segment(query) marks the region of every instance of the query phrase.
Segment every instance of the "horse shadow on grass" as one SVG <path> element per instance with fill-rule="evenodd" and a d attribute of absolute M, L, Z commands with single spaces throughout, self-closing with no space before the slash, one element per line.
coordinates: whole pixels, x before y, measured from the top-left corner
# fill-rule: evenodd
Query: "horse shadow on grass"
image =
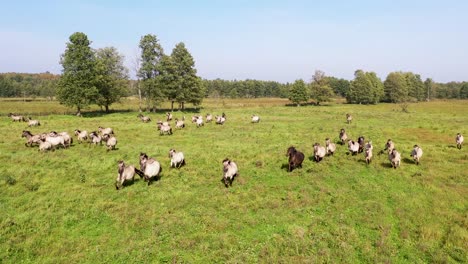
<path fill-rule="evenodd" d="M 134 112 L 138 113 L 138 110 L 132 109 L 120 109 L 118 110 L 111 110 L 107 112 L 103 110 L 88 111 L 84 112 L 81 113 L 81 117 L 87 118 L 100 117 L 105 116 L 111 114 L 122 114 Z M 162 108 L 155 110 L 157 111 L 152 110 L 148 111 L 148 109 L 142 112 L 159 115 L 164 115 L 168 112 L 170 112 L 175 113 L 180 111 L 182 113 L 200 113 L 203 108 L 202 107 L 200 108 L 193 108 L 175 109 L 171 110 L 170 108 Z"/>
<path fill-rule="evenodd" d="M 86 118 L 90 118 L 106 116 L 106 115 L 118 113 L 127 113 L 134 112 L 134 110 L 128 109 L 123 109 L 121 110 L 111 110 L 108 112 L 99 110 L 93 111 L 82 112 L 81 115 L 81 117 Z"/>
<path fill-rule="evenodd" d="M 119 148 L 115 147 L 116 148 L 109 150 L 111 149 L 106 149 L 106 152 L 115 151 L 119 150 Z"/>
<path fill-rule="evenodd" d="M 289 165 L 287 162 L 286 164 L 282 164 L 281 166 L 281 170 L 285 170 L 286 172 L 290 172 L 289 169 Z M 302 169 L 302 165 L 297 167 L 292 168 L 291 172 L 297 169 Z"/>
<path fill-rule="evenodd" d="M 406 164 L 416 164 L 414 160 L 406 157 L 401 160 Z"/>
<path fill-rule="evenodd" d="M 134 180 L 133 181 L 129 180 L 124 182 L 123 184 L 119 185 L 118 185 L 116 181 L 116 190 L 123 190 L 121 189 L 126 188 L 132 186 L 136 183 L 140 181 L 142 181 L 138 178 L 134 178 Z"/>
<path fill-rule="evenodd" d="M 389 168 L 393 168 L 393 167 L 390 162 L 381 162 L 381 166 L 384 167 Z"/>

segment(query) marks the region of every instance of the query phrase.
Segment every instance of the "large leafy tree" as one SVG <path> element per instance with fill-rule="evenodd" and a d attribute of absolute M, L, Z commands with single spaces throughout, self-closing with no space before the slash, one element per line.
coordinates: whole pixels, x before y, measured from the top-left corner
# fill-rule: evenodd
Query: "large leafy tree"
<path fill-rule="evenodd" d="M 434 97 L 435 93 L 435 84 L 431 78 L 427 78 L 424 82 L 424 86 L 426 95 L 426 100 L 429 101 L 430 99 L 430 98 Z"/>
<path fill-rule="evenodd" d="M 158 78 L 160 86 L 163 86 L 168 100 L 171 101 L 171 111 L 173 108 L 174 102 L 176 101 L 179 88 L 178 85 L 179 85 L 176 66 L 171 56 L 164 55 L 161 59 L 159 68 L 160 74 Z"/>
<path fill-rule="evenodd" d="M 329 101 L 330 99 L 333 95 L 333 91 L 329 84 L 328 80 L 326 77 L 324 72 L 319 70 L 316 70 L 312 78 L 310 85 L 311 98 L 315 101 L 316 105 L 319 105 L 321 101 L 322 102 Z"/>
<path fill-rule="evenodd" d="M 355 78 L 351 83 L 347 95 L 347 101 L 350 103 L 369 104 L 373 104 L 378 103 L 383 96 L 384 92 L 383 85 L 381 81 L 374 72 L 365 72 L 361 70 L 357 70 L 355 73 Z"/>
<path fill-rule="evenodd" d="M 408 96 L 414 100 L 419 101 L 423 101 L 425 98 L 425 91 L 424 84 L 419 74 L 415 74 L 411 72 L 408 72 L 404 74 L 407 82 L 408 88 Z"/>
<path fill-rule="evenodd" d="M 105 107 L 107 113 L 111 104 L 119 101 L 122 96 L 125 96 L 128 76 L 128 70 L 124 65 L 124 56 L 119 53 L 115 47 L 105 47 L 96 51 L 97 65 L 97 86 L 99 93 L 96 102 L 100 107 Z"/>
<path fill-rule="evenodd" d="M 144 94 L 147 100 L 148 107 L 152 107 L 155 112 L 156 108 L 156 105 L 163 101 L 166 93 L 159 79 L 160 71 L 160 64 L 161 60 L 164 55 L 163 49 L 155 35 L 148 34 L 142 37 L 139 44 L 139 47 L 141 51 L 141 62 L 138 74 L 138 76 L 141 80 L 142 88 Z"/>
<path fill-rule="evenodd" d="M 332 89 L 335 94 L 344 97 L 346 97 L 346 95 L 349 89 L 350 83 L 348 80 L 343 79 L 339 79 L 335 77 L 330 77 L 329 76 L 325 77 L 327 80 L 329 85 Z"/>
<path fill-rule="evenodd" d="M 397 103 L 403 102 L 407 101 L 408 97 L 408 83 L 406 78 L 406 74 L 399 72 L 393 72 L 389 73 L 384 83 L 384 87 L 385 95 L 384 100 L 388 102 Z"/>
<path fill-rule="evenodd" d="M 294 82 L 291 86 L 289 91 L 289 95 L 288 99 L 299 107 L 300 103 L 307 102 L 309 99 L 309 92 L 305 83 L 302 79 L 299 79 Z"/>
<path fill-rule="evenodd" d="M 468 99 L 468 83 L 466 82 L 464 83 L 463 83 L 460 89 L 459 96 L 460 99 Z"/>
<path fill-rule="evenodd" d="M 169 99 L 173 102 L 177 101 L 183 110 L 185 102 L 193 103 L 196 106 L 201 104 L 204 94 L 203 86 L 200 78 L 196 74 L 195 62 L 192 56 L 185 46 L 183 42 L 177 44 L 172 51 L 171 56 L 171 63 L 168 63 L 174 71 L 174 77 L 170 79 L 174 80 L 174 85 L 170 85 Z"/>
<path fill-rule="evenodd" d="M 60 103 L 70 107 L 76 107 L 77 111 L 77 115 L 81 115 L 81 110 L 95 101 L 98 95 L 98 90 L 96 86 L 96 60 L 95 55 L 90 46 L 91 43 L 86 35 L 80 32 L 76 32 L 70 36 L 65 52 L 61 57 L 60 63 L 63 67 L 62 74 L 58 83 L 57 96 Z"/>
<path fill-rule="evenodd" d="M 370 104 L 371 103 L 376 104 L 381 101 L 381 100 L 384 96 L 384 86 L 381 80 L 376 74 L 375 72 L 366 72 L 366 77 L 370 80 L 371 84 L 371 93 L 372 95 Z"/>

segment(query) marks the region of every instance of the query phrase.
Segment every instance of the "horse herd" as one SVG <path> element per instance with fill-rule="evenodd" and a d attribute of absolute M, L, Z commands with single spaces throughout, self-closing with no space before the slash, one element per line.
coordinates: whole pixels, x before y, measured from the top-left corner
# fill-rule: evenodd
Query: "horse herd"
<path fill-rule="evenodd" d="M 150 185 L 153 180 L 158 180 L 162 169 L 161 164 L 155 159 L 149 156 L 145 153 L 140 153 L 139 159 L 140 169 L 138 169 L 132 165 L 126 165 L 123 160 L 118 160 L 118 174 L 115 185 L 117 190 L 123 187 L 126 182 L 131 181 L 133 182 L 135 174 L 139 175 L 142 178 Z M 65 148 L 69 148 L 73 142 L 73 138 L 66 132 L 58 132 L 54 131 L 34 135 L 29 130 L 23 130 L 21 136 L 26 138 L 25 146 L 31 147 L 38 146 L 38 150 L 43 152 L 56 149 L 60 147 Z M 74 134 L 80 144 L 85 142 L 96 145 L 102 145 L 103 140 L 106 144 L 108 150 L 116 150 L 117 139 L 112 128 L 104 128 L 100 126 L 97 131 L 93 131 L 89 133 L 85 130 L 75 129 Z M 223 167 L 223 176 L 222 180 L 226 187 L 231 186 L 234 179 L 238 174 L 237 166 L 235 162 L 226 158 L 222 161 Z M 180 168 L 186 164 L 184 154 L 173 149 L 169 149 L 169 155 L 171 168 Z M 172 135 L 172 129 L 169 123 L 173 118 L 172 113 L 167 113 L 165 122 L 160 120 L 156 122 L 160 135 Z M 20 115 L 10 113 L 8 116 L 15 122 L 22 122 L 29 121 L 28 126 L 41 126 L 38 120 L 27 119 Z M 210 113 L 205 116 L 206 123 L 214 122 L 219 125 L 223 125 L 227 120 L 225 112 L 222 115 L 213 117 Z M 205 121 L 202 116 L 192 116 L 192 122 L 198 127 L 204 126 Z M 175 119 L 175 127 L 179 129 L 185 128 L 185 116 L 181 120 Z M 152 122 L 150 117 L 140 114 L 137 116 L 142 122 L 147 123 Z M 252 115 L 251 123 L 259 123 L 261 118 L 257 115 Z"/>
<path fill-rule="evenodd" d="M 373 156 L 373 148 L 372 141 L 368 141 L 365 144 L 365 138 L 362 136 L 358 137 L 357 141 L 349 139 L 344 128 L 342 128 L 339 134 L 340 144 L 344 146 L 347 141 L 349 153 L 353 155 L 364 152 L 366 164 L 370 164 Z M 336 150 L 336 145 L 331 142 L 329 138 L 325 138 L 325 148 L 318 143 L 313 144 L 314 156 L 314 161 L 319 162 L 327 155 L 333 155 Z M 297 150 L 293 145 L 287 149 L 286 155 L 288 158 L 288 171 L 290 172 L 296 168 L 301 168 L 305 157 L 304 153 Z M 401 154 L 396 150 L 394 142 L 390 139 L 388 139 L 383 150 L 378 153 L 383 154 L 386 150 L 387 152 L 391 167 L 395 168 L 395 169 L 401 165 Z M 422 148 L 418 144 L 414 145 L 410 155 L 418 166 L 423 153 Z M 461 149 L 464 138 L 459 132 L 455 139 L 458 150 Z M 350 114 L 346 114 L 346 120 L 349 125 L 352 120 L 352 116 Z"/>
<path fill-rule="evenodd" d="M 145 179 L 149 186 L 153 180 L 158 180 L 162 169 L 161 164 L 155 159 L 149 156 L 145 153 L 140 153 L 139 159 L 140 169 L 135 168 L 133 165 L 126 165 L 123 160 L 118 160 L 118 174 L 115 185 L 117 190 L 123 187 L 126 182 L 133 181 L 136 174 Z M 35 145 L 39 146 L 39 151 L 43 151 L 52 150 L 58 147 L 68 148 L 73 143 L 73 138 L 66 132 L 57 133 L 56 131 L 34 135 L 29 131 L 23 129 L 22 136 L 27 138 L 25 145 L 31 147 Z M 88 134 L 87 131 L 75 129 L 74 133 L 79 143 L 87 142 L 97 145 L 105 141 L 108 150 L 115 150 L 117 141 L 112 128 L 107 128 L 99 127 L 98 131 L 94 131 Z M 361 135 L 356 141 L 349 139 L 344 128 L 339 131 L 339 144 L 344 145 L 347 143 L 350 155 L 357 155 L 360 153 L 364 153 L 366 163 L 370 165 L 373 155 L 373 148 L 372 141 L 365 142 L 365 138 Z M 337 147 L 329 138 L 325 138 L 325 147 L 316 142 L 313 146 L 314 158 L 316 162 L 322 161 L 325 156 L 332 156 L 335 152 Z M 226 187 L 231 186 L 235 177 L 239 175 L 237 163 L 227 158 L 222 161 L 223 167 L 223 176 L 222 181 Z M 288 173 L 297 168 L 301 168 L 305 157 L 304 153 L 292 146 L 287 149 L 286 155 L 288 158 Z M 387 153 L 391 166 L 395 169 L 401 165 L 401 154 L 396 150 L 394 142 L 390 139 L 388 139 L 383 150 L 380 151 L 379 154 Z M 170 168 L 181 168 L 185 163 L 185 158 L 183 152 L 178 152 L 174 149 L 169 149 Z M 169 123 L 173 118 L 172 113 L 167 113 L 165 122 L 157 121 L 157 128 L 160 132 L 160 135 L 172 135 L 172 129 Z M 413 148 L 410 155 L 418 166 L 423 153 L 422 148 L 416 144 Z M 192 122 L 198 127 L 204 126 L 204 122 L 203 116 L 192 116 Z M 214 117 L 216 124 L 223 125 L 226 121 L 226 116 L 223 112 L 222 115 Z M 10 113 L 8 116 L 15 122 L 27 121 L 24 117 Z M 461 149 L 464 138 L 459 132 L 455 138 L 458 149 Z M 185 116 L 181 120 L 175 119 L 175 127 L 181 129 L 185 127 Z M 140 114 L 137 116 L 142 122 L 146 123 L 151 122 L 151 118 Z M 28 118 L 28 126 L 39 126 L 41 122 Z M 261 118 L 257 115 L 252 115 L 251 123 L 258 123 Z M 210 113 L 205 116 L 206 123 L 213 121 L 213 116 Z M 346 114 L 346 123 L 351 123 L 353 117 L 349 114 Z"/>

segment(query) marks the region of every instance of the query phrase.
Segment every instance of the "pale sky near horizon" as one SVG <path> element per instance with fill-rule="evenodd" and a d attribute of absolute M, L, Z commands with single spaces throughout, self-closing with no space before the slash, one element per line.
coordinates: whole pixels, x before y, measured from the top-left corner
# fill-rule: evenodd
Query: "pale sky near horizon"
<path fill-rule="evenodd" d="M 71 34 L 78 31 L 87 34 L 94 49 L 114 45 L 126 58 L 126 64 L 130 69 L 138 52 L 138 42 L 144 34 L 156 34 L 167 55 L 177 43 L 183 41 L 195 60 L 199 76 L 208 79 L 254 79 L 290 82 L 302 78 L 308 82 L 316 69 L 320 69 L 330 76 L 352 79 L 355 70 L 375 71 L 382 80 L 392 71 L 411 71 L 425 78 L 433 78 L 436 82 L 468 81 L 468 1 L 455 0 L 437 1 L 408 0 L 304 1 L 295 0 L 285 1 L 248 1 L 244 0 L 234 1 L 114 1 L 110 0 L 94 1 L 1 1 L 2 13 L 0 17 L 0 72 L 61 72 L 60 57 Z"/>

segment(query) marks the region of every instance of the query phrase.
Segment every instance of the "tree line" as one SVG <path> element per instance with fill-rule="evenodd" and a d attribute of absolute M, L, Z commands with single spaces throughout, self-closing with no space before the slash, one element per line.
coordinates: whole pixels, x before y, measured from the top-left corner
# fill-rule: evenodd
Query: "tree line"
<path fill-rule="evenodd" d="M 288 98 L 292 103 L 297 104 L 313 102 L 317 104 L 328 101 L 335 97 L 345 97 L 348 103 L 365 104 L 375 104 L 381 102 L 395 103 L 436 99 L 468 99 L 468 82 L 436 83 L 429 78 L 423 81 L 420 75 L 409 72 L 390 72 L 383 82 L 375 73 L 356 69 L 353 81 L 325 75 L 324 71 L 316 70 L 308 82 L 300 79 L 292 83 L 283 83 L 248 79 L 244 80 L 209 80 L 198 78 L 194 59 L 183 42 L 177 43 L 169 55 L 165 54 L 159 40 L 155 35 L 150 34 L 142 36 L 139 43 L 140 55 L 134 60 L 133 69 L 137 80 L 130 80 L 129 71 L 124 65 L 124 58 L 115 47 L 107 47 L 96 49 L 91 48 L 91 42 L 84 33 L 76 32 L 69 37 L 65 51 L 59 59 L 63 68 L 60 75 L 55 75 L 48 72 L 38 74 L 16 73 L 0 73 L 0 97 L 38 97 L 55 98 L 62 104 L 76 108 L 78 114 L 90 104 L 95 104 L 108 111 L 110 106 L 125 96 L 136 95 L 140 100 L 140 111 L 146 110 L 155 111 L 161 103 L 169 101 L 173 110 L 175 102 L 179 109 L 184 109 L 186 102 L 196 106 L 200 105 L 203 99 L 208 97 L 241 98 L 277 97 Z"/>
<path fill-rule="evenodd" d="M 375 72 L 366 72 L 362 70 L 355 70 L 354 79 L 350 81 L 326 76 L 324 72 L 316 70 L 309 83 L 301 79 L 295 81 L 289 88 L 288 98 L 294 104 L 299 105 L 303 103 L 307 103 L 311 100 L 317 105 L 324 101 L 328 101 L 335 96 L 345 97 L 348 103 L 361 104 L 375 104 L 381 102 L 399 103 L 425 101 L 433 99 L 468 99 L 468 82 L 460 82 L 438 83 L 429 78 L 423 81 L 420 75 L 409 72 L 390 72 L 384 82 L 377 76 Z"/>
<path fill-rule="evenodd" d="M 44 73 L 35 74 L 25 73 L 0 73 L 0 97 L 42 97 L 51 99 L 55 96 L 56 88 L 56 83 L 60 76 L 46 72 Z"/>

